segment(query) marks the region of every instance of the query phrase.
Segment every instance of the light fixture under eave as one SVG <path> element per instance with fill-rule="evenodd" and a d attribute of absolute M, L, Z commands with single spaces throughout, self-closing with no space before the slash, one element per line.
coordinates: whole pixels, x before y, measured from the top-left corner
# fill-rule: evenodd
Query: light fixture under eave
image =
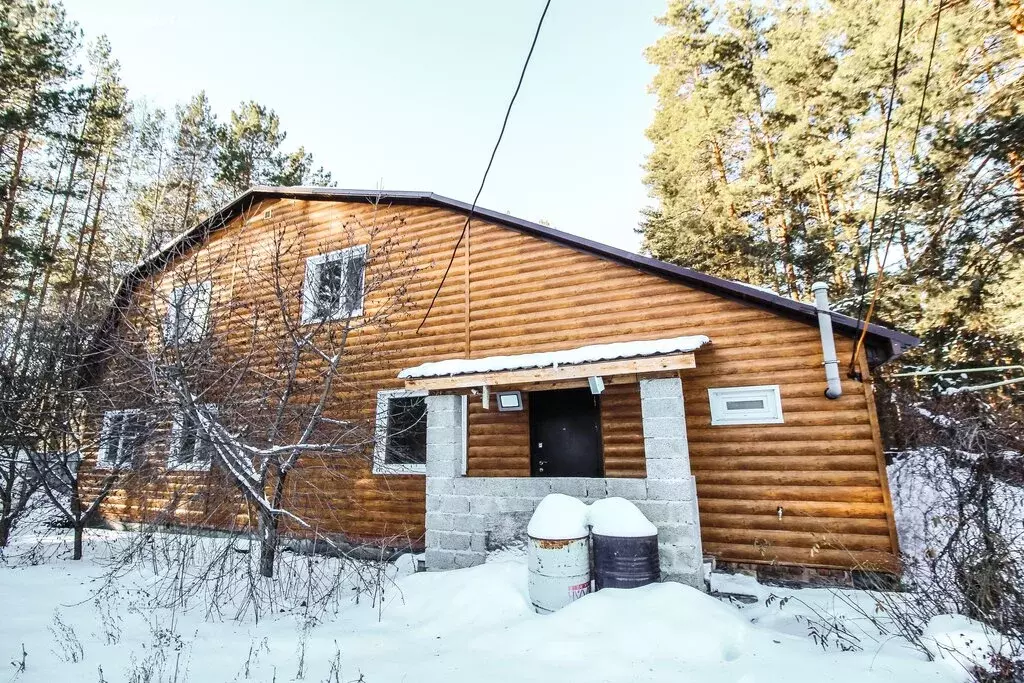
<path fill-rule="evenodd" d="M 498 408 L 499 412 L 518 411 L 523 411 L 523 405 L 521 391 L 509 391 L 507 392 L 498 392 L 496 395 Z"/>

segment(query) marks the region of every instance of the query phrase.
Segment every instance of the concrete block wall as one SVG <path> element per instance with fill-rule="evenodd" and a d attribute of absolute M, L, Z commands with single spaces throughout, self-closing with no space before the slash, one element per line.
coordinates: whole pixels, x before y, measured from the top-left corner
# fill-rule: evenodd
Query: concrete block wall
<path fill-rule="evenodd" d="M 526 538 L 526 524 L 540 500 L 549 493 L 564 493 L 589 503 L 602 498 L 616 496 L 633 501 L 659 529 L 659 552 L 663 578 L 703 589 L 702 555 L 694 478 L 690 472 L 681 384 L 678 378 L 641 380 L 641 395 L 647 478 L 491 478 L 462 476 L 462 402 L 459 396 L 433 395 L 427 397 L 426 565 L 428 569 L 439 570 L 467 567 L 484 562 L 487 551 L 520 543 Z"/>

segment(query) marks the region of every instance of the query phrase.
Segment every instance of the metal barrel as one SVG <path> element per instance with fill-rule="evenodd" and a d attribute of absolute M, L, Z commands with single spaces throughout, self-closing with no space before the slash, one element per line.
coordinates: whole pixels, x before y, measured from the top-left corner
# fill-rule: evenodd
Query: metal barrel
<path fill-rule="evenodd" d="M 591 592 L 589 537 L 561 540 L 549 540 L 530 537 L 528 547 L 528 561 L 529 575 L 528 588 L 531 601 L 536 611 L 541 614 L 548 614 Z"/>
<path fill-rule="evenodd" d="M 594 572 L 596 589 L 609 588 L 633 588 L 660 581 L 660 567 L 657 535 L 633 537 L 608 536 L 593 534 Z"/>

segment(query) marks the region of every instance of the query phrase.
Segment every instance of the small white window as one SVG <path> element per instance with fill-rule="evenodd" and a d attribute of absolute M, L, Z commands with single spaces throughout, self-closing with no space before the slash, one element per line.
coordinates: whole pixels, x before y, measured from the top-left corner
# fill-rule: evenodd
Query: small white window
<path fill-rule="evenodd" d="M 346 319 L 360 316 L 363 312 L 364 282 L 367 248 L 364 244 L 307 259 L 303 295 L 302 319 L 304 323 Z"/>
<path fill-rule="evenodd" d="M 170 344 L 199 342 L 206 333 L 209 316 L 211 295 L 211 281 L 197 283 L 189 283 L 173 289 L 164 323 L 164 338 Z"/>
<path fill-rule="evenodd" d="M 109 411 L 104 413 L 96 467 L 102 469 L 126 469 L 135 467 L 138 463 L 146 430 L 146 419 L 144 413 L 136 409 Z"/>
<path fill-rule="evenodd" d="M 381 390 L 377 395 L 376 427 L 373 471 L 377 474 L 426 474 L 427 420 L 427 392 L 420 390 L 399 390 Z M 466 421 L 465 396 L 463 400 L 462 421 L 462 467 L 465 472 Z"/>
<path fill-rule="evenodd" d="M 206 471 L 210 469 L 212 461 L 213 447 L 208 435 L 199 426 L 192 416 L 180 410 L 175 416 L 171 434 L 171 442 L 167 465 L 168 470 Z M 213 417 L 217 417 L 217 407 L 213 404 L 206 404 L 202 407 Z"/>
<path fill-rule="evenodd" d="M 779 386 L 775 385 L 742 387 L 718 388 L 708 389 L 711 412 L 711 425 L 769 424 L 784 423 Z"/>

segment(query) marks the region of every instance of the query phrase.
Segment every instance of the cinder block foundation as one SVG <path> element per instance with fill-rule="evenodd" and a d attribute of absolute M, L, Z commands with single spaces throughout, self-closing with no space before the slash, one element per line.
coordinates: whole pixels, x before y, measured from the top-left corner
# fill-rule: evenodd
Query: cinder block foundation
<path fill-rule="evenodd" d="M 453 395 L 428 395 L 427 464 L 426 566 L 432 570 L 453 569 L 483 563 L 487 551 L 524 541 L 529 517 L 542 498 L 550 493 L 565 493 L 590 503 L 603 497 L 618 496 L 634 502 L 659 529 L 659 552 L 663 580 L 677 581 L 704 590 L 701 541 L 694 480 L 690 471 L 681 383 L 678 378 L 641 380 L 640 384 L 647 476 L 643 479 L 611 478 L 493 478 L 462 476 L 461 397 Z"/>

